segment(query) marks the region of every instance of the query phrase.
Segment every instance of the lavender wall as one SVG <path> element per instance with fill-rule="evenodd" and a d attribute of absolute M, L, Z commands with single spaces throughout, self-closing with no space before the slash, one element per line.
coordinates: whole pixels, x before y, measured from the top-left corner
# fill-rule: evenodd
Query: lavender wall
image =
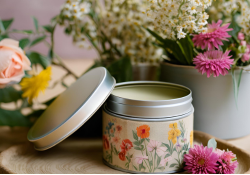
<path fill-rule="evenodd" d="M 66 0 L 0 0 L 0 18 L 4 20 L 5 19 L 13 18 L 15 19 L 12 25 L 12 28 L 19 29 L 34 29 L 33 22 L 31 17 L 34 16 L 38 19 L 40 25 L 44 25 L 49 24 L 51 18 L 58 14 L 60 10 L 61 6 Z M 65 35 L 63 32 L 63 28 L 57 27 L 55 34 L 55 50 L 61 57 L 66 58 L 97 58 L 97 55 L 94 50 L 86 50 L 75 47 L 73 44 L 70 37 Z M 47 48 L 41 43 L 33 48 L 33 50 L 36 50 L 45 54 L 47 54 Z M 17 35 L 12 35 L 12 37 L 17 39 L 20 37 Z"/>

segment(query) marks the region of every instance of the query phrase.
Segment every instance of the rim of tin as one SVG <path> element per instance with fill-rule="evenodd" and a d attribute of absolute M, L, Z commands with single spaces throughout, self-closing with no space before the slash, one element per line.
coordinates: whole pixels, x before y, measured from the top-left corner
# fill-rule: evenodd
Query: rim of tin
<path fill-rule="evenodd" d="M 172 121 L 179 120 L 183 118 L 189 117 L 190 115 L 194 113 L 194 108 L 192 105 L 192 109 L 189 112 L 182 115 L 176 116 L 169 118 L 171 117 L 159 118 L 145 118 L 131 117 L 118 114 L 114 113 L 113 112 L 108 110 L 107 105 L 108 104 L 104 104 L 103 109 L 103 111 L 112 116 L 115 117 L 127 120 L 137 121 L 148 122 L 159 122 Z"/>
<path fill-rule="evenodd" d="M 128 173 L 139 174 L 151 174 L 153 173 L 147 172 L 145 172 L 133 171 L 120 168 L 113 165 L 112 165 L 106 161 L 107 160 L 102 159 L 104 164 L 109 167 L 116 170 Z M 171 174 L 181 172 L 185 172 L 182 170 L 175 170 L 171 171 L 159 172 L 154 172 L 153 174 Z"/>
<path fill-rule="evenodd" d="M 175 104 L 172 102 L 177 102 L 175 103 L 186 101 L 192 98 L 192 91 L 188 87 L 181 85 L 173 83 L 157 81 L 131 81 L 129 82 L 117 83 L 114 89 L 116 88 L 133 86 L 148 85 L 157 86 L 161 85 L 162 86 L 166 86 L 176 87 L 185 90 L 189 91 L 189 94 L 185 96 L 178 98 L 166 100 L 137 100 L 126 98 L 121 97 L 114 95 L 111 93 L 108 99 L 109 100 L 120 103 L 130 105 L 134 105 L 138 106 L 142 105 L 147 106 L 158 105 L 171 104 Z"/>
<path fill-rule="evenodd" d="M 111 94 L 107 100 L 107 106 L 108 110 L 114 113 L 124 116 L 134 117 L 141 118 L 162 118 L 179 116 L 188 113 L 192 110 L 192 91 L 188 88 L 182 85 L 172 83 L 156 81 L 133 81 L 131 82 L 118 83 L 115 88 L 122 88 L 126 89 L 126 87 L 139 87 L 145 85 L 145 86 L 160 87 L 166 88 L 166 90 L 173 90 L 178 91 L 181 93 L 186 93 L 179 97 L 170 99 L 162 100 L 140 100 L 132 99 L 124 97 L 121 97 L 117 95 Z M 170 91 L 169 94 L 172 92 L 174 91 Z"/>

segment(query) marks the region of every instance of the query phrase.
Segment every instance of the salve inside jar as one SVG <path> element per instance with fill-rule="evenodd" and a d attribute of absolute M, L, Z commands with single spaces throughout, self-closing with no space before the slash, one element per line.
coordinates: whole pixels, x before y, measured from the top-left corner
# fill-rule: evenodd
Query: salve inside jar
<path fill-rule="evenodd" d="M 188 95 L 190 92 L 187 90 L 169 86 L 167 89 L 166 86 L 158 85 L 136 85 L 134 86 L 126 86 L 118 87 L 113 90 L 112 95 L 114 95 L 122 98 L 136 100 L 158 101 L 159 100 L 168 100 L 180 98 Z"/>
<path fill-rule="evenodd" d="M 157 82 L 137 81 L 139 82 L 131 82 L 121 83 L 117 84 L 107 101 L 107 106 L 109 110 L 117 114 L 134 117 L 145 118 L 163 118 L 177 116 L 190 112 L 192 109 L 192 101 L 191 90 L 183 86 L 169 83 Z"/>

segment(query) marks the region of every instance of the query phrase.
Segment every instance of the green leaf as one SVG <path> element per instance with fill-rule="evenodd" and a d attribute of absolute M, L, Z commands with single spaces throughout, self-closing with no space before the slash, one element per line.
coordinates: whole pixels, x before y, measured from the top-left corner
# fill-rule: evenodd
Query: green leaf
<path fill-rule="evenodd" d="M 134 147 L 135 150 L 143 150 L 139 147 Z"/>
<path fill-rule="evenodd" d="M 40 54 L 36 52 L 31 52 L 27 54 L 27 55 L 30 60 L 32 65 L 34 64 L 36 64 L 34 65 L 39 64 L 45 69 L 51 64 L 51 62 L 47 57 Z"/>
<path fill-rule="evenodd" d="M 189 64 L 189 63 L 186 58 L 184 54 L 186 49 L 184 51 L 184 49 L 181 44 L 184 43 L 184 41 L 178 41 L 179 43 L 179 45 L 176 41 L 168 39 L 163 39 L 161 36 L 147 28 L 147 31 L 161 43 L 156 44 L 158 45 L 164 49 L 168 54 L 168 55 L 172 55 L 172 58 L 173 62 L 178 62 L 176 63 L 185 65 Z M 188 51 L 188 52 L 192 52 L 193 51 L 189 51 L 190 49 L 193 45 L 188 45 Z M 189 37 L 189 39 L 185 39 L 185 44 L 186 43 L 190 43 Z M 190 56 L 188 57 L 191 57 L 191 54 L 189 53 L 186 54 Z M 193 59 L 192 57 L 191 61 Z M 189 58 L 188 60 L 190 60 Z"/>
<path fill-rule="evenodd" d="M 146 30 L 154 37 L 159 41 L 163 43 L 166 41 L 159 35 L 153 31 L 148 28 Z"/>
<path fill-rule="evenodd" d="M 29 38 L 24 38 L 19 41 L 19 45 L 23 50 L 27 45 L 28 47 L 28 45 L 30 42 Z"/>
<path fill-rule="evenodd" d="M 137 146 L 140 146 L 142 144 L 138 141 L 134 141 L 133 144 Z"/>
<path fill-rule="evenodd" d="M 166 154 L 164 158 L 170 157 L 171 155 L 170 154 Z"/>
<path fill-rule="evenodd" d="M 215 139 L 213 138 L 209 140 L 207 146 L 209 148 L 211 148 L 216 149 L 217 147 L 217 143 Z"/>
<path fill-rule="evenodd" d="M 134 169 L 137 171 L 138 170 L 136 166 L 133 165 Z"/>
<path fill-rule="evenodd" d="M 10 26 L 14 20 L 13 17 L 12 19 L 6 20 L 2 20 L 2 23 L 5 30 L 8 30 Z"/>
<path fill-rule="evenodd" d="M 130 59 L 131 58 L 124 57 L 126 58 L 122 58 L 116 61 L 111 64 L 107 68 L 111 75 L 115 78 L 117 83 L 122 82 L 131 81 L 132 79 L 132 65 Z"/>
<path fill-rule="evenodd" d="M 42 36 L 37 38 L 31 42 L 30 46 L 33 46 L 38 43 L 44 40 L 45 38 L 46 40 L 46 36 Z"/>
<path fill-rule="evenodd" d="M 4 35 L 0 35 L 0 41 L 6 38 L 9 38 L 9 36 L 5 34 Z"/>
<path fill-rule="evenodd" d="M 157 154 L 157 167 L 158 167 L 161 161 L 161 159 Z"/>
<path fill-rule="evenodd" d="M 0 33 L 5 32 L 5 30 L 2 20 L 0 18 Z"/>
<path fill-rule="evenodd" d="M 114 151 L 117 156 L 119 153 L 116 148 L 117 147 L 114 147 Z"/>
<path fill-rule="evenodd" d="M 235 71 L 235 68 L 233 68 L 231 69 L 232 73 L 233 84 L 234 90 L 234 92 L 235 102 L 238 109 L 238 97 L 239 89 L 241 81 L 241 80 L 243 69 L 241 69 L 239 75 L 238 79 L 237 79 Z"/>
<path fill-rule="evenodd" d="M 20 111 L 18 110 L 9 111 L 11 110 L 5 110 L 0 108 L 0 126 L 11 126 L 9 127 L 20 126 L 27 127 L 31 126 L 31 121 L 30 123 L 29 119 L 22 115 Z"/>
<path fill-rule="evenodd" d="M 165 50 L 174 56 L 175 57 L 171 59 L 175 59 L 178 63 L 179 61 L 179 64 L 186 65 L 188 64 L 187 59 L 186 61 L 185 55 L 184 55 L 182 50 L 178 44 L 177 41 L 174 41 L 169 39 L 165 39 L 164 45 L 164 49 L 167 49 Z"/>
<path fill-rule="evenodd" d="M 145 139 L 144 138 L 140 140 L 140 144 L 142 144 L 143 143 Z"/>
<path fill-rule="evenodd" d="M 162 171 L 166 168 L 164 167 L 159 167 L 156 169 L 158 169 Z"/>
<path fill-rule="evenodd" d="M 172 164 L 168 167 L 172 168 L 176 166 L 178 166 L 178 164 L 174 163 Z"/>
<path fill-rule="evenodd" d="M 139 170 L 140 172 L 143 167 L 143 161 L 140 165 L 139 163 Z"/>
<path fill-rule="evenodd" d="M 193 54 L 194 50 L 194 46 L 192 41 L 189 35 L 185 36 L 187 37 L 180 39 L 182 40 L 179 40 L 178 44 L 182 52 L 185 57 L 187 62 L 188 62 L 188 65 L 192 65 L 193 61 L 194 53 Z"/>
<path fill-rule="evenodd" d="M 128 169 L 129 169 L 129 163 L 128 162 L 125 164 L 125 168 Z"/>
<path fill-rule="evenodd" d="M 162 143 L 163 146 L 167 147 L 168 152 L 171 153 L 171 149 L 169 145 L 169 144 Z"/>
<path fill-rule="evenodd" d="M 152 167 L 153 165 L 153 160 L 149 161 L 149 166 Z"/>
<path fill-rule="evenodd" d="M 46 26 L 42 26 L 47 32 L 52 33 L 53 31 L 53 27 L 49 25 L 44 25 Z"/>
<path fill-rule="evenodd" d="M 136 132 L 134 130 L 132 131 L 133 133 L 133 138 L 137 141 L 138 141 L 138 137 Z"/>
<path fill-rule="evenodd" d="M 240 72 L 237 85 L 238 90 L 237 95 L 238 96 L 240 84 L 241 83 L 241 79 L 243 71 L 243 69 L 241 69 Z"/>
<path fill-rule="evenodd" d="M 29 34 L 33 34 L 33 31 L 31 30 L 19 30 L 13 29 L 14 32 L 19 33 Z"/>
<path fill-rule="evenodd" d="M 14 88 L 11 86 L 9 87 L 5 87 L 7 88 L 0 89 L 0 102 L 6 103 L 10 103 L 11 102 L 16 101 L 22 98 L 22 91 L 19 91 Z"/>
<path fill-rule="evenodd" d="M 34 16 L 32 17 L 36 31 L 38 31 L 39 28 L 38 21 Z"/>

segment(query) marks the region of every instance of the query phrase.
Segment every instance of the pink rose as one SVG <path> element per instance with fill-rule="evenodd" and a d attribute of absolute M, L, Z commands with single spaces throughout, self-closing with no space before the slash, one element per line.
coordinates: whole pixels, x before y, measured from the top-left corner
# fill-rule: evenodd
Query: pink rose
<path fill-rule="evenodd" d="M 22 50 L 19 46 L 19 42 L 12 39 L 3 39 L 0 43 L 0 88 L 4 88 L 7 85 L 19 82 L 25 74 L 24 71 L 27 70 L 31 70 L 30 64 L 31 66 L 31 64 L 29 60 Z"/>

